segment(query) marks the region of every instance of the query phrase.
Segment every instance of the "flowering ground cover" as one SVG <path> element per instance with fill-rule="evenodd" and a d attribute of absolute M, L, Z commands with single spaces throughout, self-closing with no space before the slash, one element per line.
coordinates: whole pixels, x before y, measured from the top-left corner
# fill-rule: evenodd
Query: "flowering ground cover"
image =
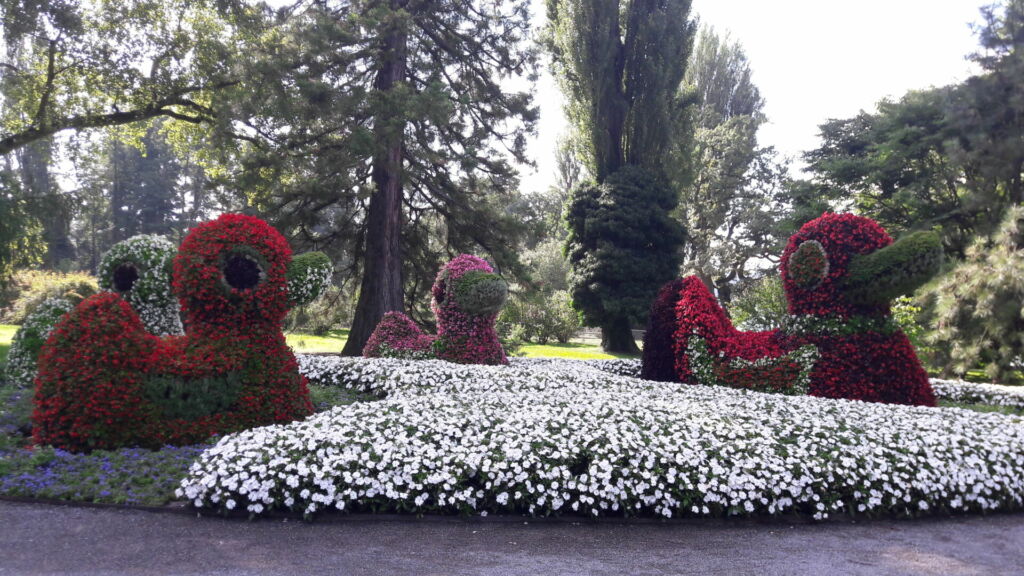
<path fill-rule="evenodd" d="M 426 492 L 438 495 L 415 504 L 420 493 L 403 498 L 378 494 L 367 496 L 366 483 L 387 478 L 378 462 L 398 463 L 399 451 L 388 457 L 369 449 L 366 463 L 353 453 L 347 466 L 311 469 L 310 476 L 341 469 L 334 495 L 350 489 L 359 496 L 342 498 L 346 510 L 459 511 L 474 513 L 509 511 L 532 513 L 623 514 L 626 503 L 632 503 L 630 514 L 660 514 L 641 497 L 629 499 L 639 489 L 638 476 L 657 473 L 664 487 L 647 490 L 646 498 L 656 497 L 659 489 L 682 503 L 687 491 L 680 487 L 696 465 L 675 468 L 676 486 L 668 491 L 668 468 L 658 462 L 649 470 L 646 459 L 655 447 L 673 447 L 684 454 L 703 454 L 706 469 L 704 489 L 742 480 L 740 466 L 750 468 L 752 489 L 712 491 L 704 503 L 690 495 L 690 511 L 668 507 L 672 515 L 714 514 L 747 513 L 745 500 L 738 508 L 716 500 L 732 494 L 768 493 L 769 502 L 781 503 L 788 486 L 805 485 L 804 499 L 794 498 L 790 509 L 815 513 L 814 495 L 841 481 L 808 480 L 827 460 L 827 451 L 783 483 L 786 458 L 774 457 L 759 464 L 756 455 L 768 449 L 751 432 L 775 420 L 768 415 L 807 417 L 808 410 L 778 397 L 695 387 L 685 388 L 683 397 L 660 385 L 631 379 L 640 371 L 637 360 L 568 361 L 550 358 L 513 359 L 510 368 L 493 368 L 474 376 L 481 369 L 436 362 L 420 364 L 299 355 L 302 370 L 311 380 L 310 390 L 319 415 L 312 418 L 314 447 L 307 453 L 308 444 L 290 453 L 279 453 L 285 435 L 295 440 L 293 426 L 261 430 L 275 441 L 239 472 L 271 493 L 295 493 L 292 508 L 303 512 L 314 501 L 319 511 L 330 507 L 317 496 L 317 484 L 306 477 L 293 489 L 286 477 L 274 478 L 269 471 L 289 465 L 278 461 L 272 468 L 263 456 L 277 454 L 296 467 L 289 474 L 299 478 L 300 462 L 320 451 L 341 451 L 337 434 L 360 434 L 365 441 L 353 445 L 366 450 L 372 429 L 377 434 L 391 434 L 388 423 L 419 427 L 421 421 L 431 421 L 413 432 L 404 427 L 394 438 L 405 445 L 406 456 L 420 454 L 418 465 Z M 93 502 L 159 505 L 173 500 L 194 459 L 202 460 L 203 446 L 151 450 L 127 449 L 76 455 L 43 447 L 27 449 L 21 431 L 31 410 L 24 390 L 0 386 L 0 495 Z M 928 427 L 902 439 L 927 436 L 917 455 L 901 454 L 909 449 L 882 446 L 882 458 L 895 458 L 888 484 L 891 488 L 906 477 L 907 459 L 932 457 L 947 470 L 954 469 L 941 461 L 955 453 L 967 453 L 990 434 L 993 443 L 970 459 L 953 482 L 970 493 L 992 469 L 1020 475 L 1020 413 L 1024 411 L 1024 389 L 933 381 L 937 394 L 947 402 L 1006 411 L 1012 416 L 976 414 L 962 410 L 941 410 L 942 418 L 927 418 Z M 827 442 L 828 427 L 855 420 L 873 405 L 848 402 L 858 410 L 849 414 L 831 408 L 811 424 L 790 427 L 791 448 L 782 442 L 780 455 L 847 446 L 875 420 L 849 426 L 840 438 Z M 967 506 L 948 510 L 1007 509 L 1020 505 L 1005 477 L 986 483 L 978 494 L 988 505 L 966 497 Z M 927 512 L 908 503 L 893 506 L 886 498 L 886 481 L 876 478 L 866 483 L 875 487 L 881 502 L 871 507 L 871 513 L 920 513 L 942 511 L 942 496 L 926 499 Z M 692 433 L 668 444 L 662 439 L 635 453 L 623 469 L 606 471 L 603 462 L 616 465 L 611 451 L 630 452 L 682 424 Z M 445 486 L 426 483 L 426 472 L 447 478 L 452 496 L 471 487 L 484 492 L 472 507 L 462 497 L 441 506 L 439 497 Z M 482 470 L 484 460 L 471 457 L 483 450 L 491 459 L 491 472 L 505 471 L 505 479 L 487 489 L 483 471 L 468 477 L 469 469 Z M 894 439 L 898 431 L 915 424 L 914 409 L 903 408 L 898 429 L 878 432 L 871 436 Z M 622 490 L 617 506 L 607 497 L 608 509 L 600 508 L 602 485 L 606 478 Z M 507 476 L 515 463 L 538 475 L 519 482 Z M 937 453 L 930 447 L 950 433 L 956 446 Z M 858 462 L 877 461 L 866 447 L 846 456 Z M 571 479 L 543 479 L 538 474 L 567 469 Z M 460 446 L 448 459 L 441 458 L 438 448 L 446 442 Z M 555 490 L 579 495 L 555 508 Z M 723 429 L 698 439 L 694 434 L 727 421 Z M 804 443 L 791 436 L 807 428 L 816 432 Z M 502 435 L 514 434 L 508 452 L 497 444 Z M 821 502 L 848 502 L 850 494 L 824 497 Z M 471 450 L 472 440 L 488 433 L 492 439 Z M 623 404 L 614 400 L 630 394 L 637 386 L 638 398 Z M 243 510 L 251 504 L 236 494 L 235 508 Z M 226 498 L 217 503 L 206 501 L 203 507 L 227 508 Z M 768 506 L 755 499 L 750 501 L 757 514 Z M 590 420 L 575 433 L 568 429 L 581 419 Z M 759 406 L 765 413 L 754 419 L 748 412 Z M 539 426 L 539 418 L 552 418 L 551 428 Z M 590 397 L 595 399 L 594 408 L 580 411 Z M 744 460 L 729 460 L 752 450 L 754 455 Z M 241 446 L 240 439 L 225 438 L 226 445 Z M 482 404 L 464 399 L 467 394 L 481 397 Z M 913 488 L 912 499 L 928 492 Z M 774 497 L 772 486 L 778 485 L 784 492 Z M 286 497 L 271 503 L 286 508 Z M 302 498 L 302 489 L 309 489 L 309 502 Z M 742 401 L 746 395 L 757 401 L 751 405 Z M 1004 458 L 983 464 L 993 454 Z M 700 475 L 690 491 L 700 490 Z M 830 401 L 802 398 L 811 404 Z M 451 395 L 452 402 L 441 402 L 443 395 Z M 947 500 L 954 500 L 956 492 L 947 492 Z M 601 449 L 613 436 L 620 439 Z M 774 469 L 780 474 L 776 480 L 769 475 Z M 716 400 L 716 392 L 724 392 L 726 397 Z M 553 497 L 541 499 L 542 489 Z M 493 491 L 503 483 L 507 488 L 500 492 Z M 651 399 L 650 411 L 641 405 Z M 691 422 L 669 423 L 672 418 Z M 848 475 L 849 465 L 838 471 Z M 272 507 L 262 500 L 263 511 Z M 364 426 L 355 423 L 369 417 Z M 580 477 L 592 470 L 585 482 Z"/>
<path fill-rule="evenodd" d="M 10 459 L 0 459 L 0 494 L 7 496 L 138 505 L 161 505 L 167 503 L 177 484 L 195 458 L 204 451 L 205 445 L 181 447 L 165 447 L 159 451 L 136 448 L 78 454 L 48 447 L 12 454 Z"/>
<path fill-rule="evenodd" d="M 0 384 L 0 496 L 135 505 L 163 505 L 175 500 L 175 491 L 191 464 L 205 448 L 207 444 L 179 447 L 166 447 L 156 450 L 132 448 L 76 454 L 47 447 L 32 447 L 24 430 L 32 410 L 30 391 Z M 376 400 L 372 395 L 338 387 L 310 386 L 314 408 L 319 411 L 359 401 Z"/>
<path fill-rule="evenodd" d="M 947 403 L 952 403 L 992 407 L 1005 408 L 1007 412 L 1018 411 L 1024 411 L 1024 387 L 967 382 L 960 380 L 931 379 L 931 384 L 937 396 Z"/>
<path fill-rule="evenodd" d="M 898 406 L 800 396 L 783 396 L 724 388 L 643 381 L 626 375 L 638 369 L 636 362 L 616 360 L 598 364 L 551 360 L 515 360 L 507 367 L 466 366 L 434 361 L 371 360 L 327 357 L 301 357 L 301 370 L 313 383 L 357 389 L 384 397 L 382 401 L 337 407 L 297 423 L 252 429 L 226 437 L 201 455 L 182 483 L 178 494 L 200 508 L 260 513 L 279 508 L 310 514 L 324 510 L 471 513 L 691 516 L 803 514 L 820 519 L 832 514 L 905 515 L 1019 509 L 1024 501 L 1024 419 L 1019 415 L 987 414 L 960 409 Z"/>

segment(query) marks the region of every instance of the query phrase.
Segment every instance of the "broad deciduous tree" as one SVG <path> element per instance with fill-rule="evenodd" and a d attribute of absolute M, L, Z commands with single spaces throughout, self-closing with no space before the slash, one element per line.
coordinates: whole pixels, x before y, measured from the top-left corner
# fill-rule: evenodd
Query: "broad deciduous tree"
<path fill-rule="evenodd" d="M 701 31 L 681 89 L 689 103 L 680 145 L 674 148 L 674 177 L 681 194 L 679 213 L 689 235 L 684 255 L 684 268 L 702 278 L 727 303 L 733 286 L 758 270 L 751 270 L 750 262 L 766 262 L 779 255 L 790 230 L 779 224 L 792 209 L 788 197 L 788 167 L 777 156 L 772 148 L 759 146 L 756 134 L 766 120 L 763 111 L 765 102 L 753 81 L 750 64 L 740 43 L 705 26 Z"/>
<path fill-rule="evenodd" d="M 3 0 L 0 4 L 0 19 L 3 23 L 4 60 L 1 64 L 4 106 L 0 110 L 0 156 L 66 130 L 77 130 L 127 124 L 163 115 L 192 123 L 213 120 L 212 92 L 234 82 L 232 44 L 240 28 L 229 23 L 246 21 L 259 11 L 235 0 L 126 0 L 103 2 Z"/>

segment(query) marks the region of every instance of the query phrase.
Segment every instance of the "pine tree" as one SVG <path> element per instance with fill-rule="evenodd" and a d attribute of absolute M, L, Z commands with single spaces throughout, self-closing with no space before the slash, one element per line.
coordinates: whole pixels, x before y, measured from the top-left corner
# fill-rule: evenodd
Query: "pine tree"
<path fill-rule="evenodd" d="M 935 330 L 928 338 L 942 356 L 938 360 L 953 372 L 962 375 L 979 365 L 984 365 L 988 376 L 998 381 L 1008 378 L 1024 358 L 1024 315 L 1021 310 L 1024 299 L 1024 206 L 1010 208 L 993 238 L 980 238 L 967 250 L 967 259 L 942 278 L 928 293 L 936 302 Z"/>
<path fill-rule="evenodd" d="M 109 169 L 111 192 L 111 217 L 113 225 L 113 243 L 141 234 L 170 235 L 175 228 L 176 203 L 178 196 L 178 187 L 182 178 L 182 167 L 161 131 L 162 122 L 155 122 L 146 130 L 144 135 L 138 143 L 122 143 L 115 136 L 111 142 Z"/>

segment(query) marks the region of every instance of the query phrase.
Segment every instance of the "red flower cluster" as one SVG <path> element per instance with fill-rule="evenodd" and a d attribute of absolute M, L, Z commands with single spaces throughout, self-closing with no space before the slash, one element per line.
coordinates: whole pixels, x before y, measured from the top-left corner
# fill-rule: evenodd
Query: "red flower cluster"
<path fill-rule="evenodd" d="M 880 308 L 865 308 L 849 301 L 844 294 L 842 283 L 847 276 L 849 263 L 854 256 L 872 253 L 893 243 L 892 239 L 881 226 L 871 219 L 850 214 L 835 214 L 827 213 L 807 223 L 790 238 L 782 257 L 780 268 L 790 314 L 847 317 L 855 315 L 881 315 L 890 313 L 887 304 Z M 803 270 L 800 278 L 790 270 L 792 255 L 806 242 L 816 242 L 823 248 L 826 261 L 822 263 L 825 276 L 817 285 L 799 281 L 809 272 Z"/>
<path fill-rule="evenodd" d="M 909 340 L 902 331 L 897 330 L 890 333 L 871 331 L 846 335 L 811 333 L 791 335 L 789 339 L 790 346 L 810 343 L 816 345 L 820 356 L 812 374 L 810 394 L 823 397 L 926 406 L 936 406 L 936 400 L 927 376 Z"/>
<path fill-rule="evenodd" d="M 785 393 L 794 388 L 799 379 L 802 368 L 797 362 L 785 357 L 772 357 L 775 361 L 761 365 L 737 366 L 730 362 L 715 362 L 715 379 L 730 387 L 765 392 Z"/>
<path fill-rule="evenodd" d="M 691 339 L 698 338 L 703 340 L 718 380 L 733 387 L 762 390 L 784 391 L 795 385 L 800 368 L 791 361 L 764 362 L 759 366 L 751 366 L 748 362 L 767 359 L 777 359 L 787 354 L 788 350 L 784 347 L 777 331 L 759 332 L 741 332 L 736 329 L 715 298 L 700 279 L 695 276 L 683 278 L 679 298 L 675 304 L 675 322 L 673 336 L 673 350 L 675 362 L 675 373 L 679 381 L 696 381 L 691 362 Z M 735 359 L 749 361 L 735 364 Z"/>
<path fill-rule="evenodd" d="M 643 343 L 641 371 L 641 378 L 654 381 L 670 382 L 677 381 L 674 346 L 675 342 L 676 305 L 680 300 L 680 295 L 683 289 L 690 281 L 686 279 L 677 278 L 664 285 L 659 291 L 651 308 Z"/>
<path fill-rule="evenodd" d="M 77 451 L 133 445 L 155 447 L 167 444 L 184 444 L 259 425 L 288 422 L 313 412 L 306 383 L 280 329 L 288 304 L 285 274 L 292 254 L 283 236 L 260 219 L 239 215 L 226 215 L 198 226 L 185 239 L 174 262 L 174 287 L 186 316 L 185 336 L 158 338 L 146 332 L 134 311 L 114 293 L 103 293 L 86 300 L 58 324 L 42 351 L 37 385 L 34 434 L 37 442 Z"/>
<path fill-rule="evenodd" d="M 642 375 L 648 379 L 693 382 L 703 380 L 695 375 L 694 340 L 710 362 L 712 379 L 735 387 L 780 391 L 791 389 L 799 378 L 802 368 L 791 356 L 810 344 L 817 348 L 817 359 L 810 374 L 809 393 L 816 396 L 919 405 L 935 405 L 935 399 L 925 373 L 908 339 L 890 320 L 888 303 L 866 303 L 848 298 L 843 289 L 853 256 L 870 254 L 894 242 L 875 221 L 850 214 L 826 214 L 804 225 L 790 240 L 782 258 L 781 273 L 789 305 L 791 325 L 784 331 L 746 333 L 737 331 L 712 294 L 697 277 L 691 276 L 664 286 L 652 308 L 650 324 L 645 340 Z M 666 365 L 670 345 L 674 361 L 671 375 Z"/>
<path fill-rule="evenodd" d="M 147 333 L 138 317 L 127 303 L 114 293 L 103 292 L 85 300 L 55 326 L 40 354 L 33 418 L 33 433 L 36 442 L 76 450 L 122 446 L 130 443 L 138 430 L 146 430 L 154 418 L 153 410 L 142 400 L 141 389 L 145 373 L 159 358 L 160 339 Z"/>
<path fill-rule="evenodd" d="M 363 356 L 368 358 L 379 357 L 415 357 L 421 355 L 431 355 L 432 347 L 435 337 L 424 333 L 414 321 L 403 313 L 391 311 L 386 313 L 371 335 L 363 349 Z"/>
<path fill-rule="evenodd" d="M 842 289 L 853 256 L 872 253 L 893 243 L 892 238 L 873 220 L 855 215 L 827 213 L 804 225 L 789 241 L 782 258 L 781 273 L 791 315 L 794 319 L 793 328 L 787 331 L 788 347 L 814 344 L 821 355 L 812 374 L 810 393 L 817 396 L 903 404 L 934 406 L 936 401 L 926 373 L 906 335 L 891 323 L 886 328 L 884 323 L 890 316 L 889 303 L 875 304 L 851 301 Z M 828 257 L 828 274 L 818 286 L 810 288 L 801 285 L 790 271 L 790 256 L 809 240 L 819 243 Z M 835 326 L 814 327 L 820 318 L 835 321 Z M 847 326 L 865 325 L 864 329 L 844 328 L 843 323 Z"/>

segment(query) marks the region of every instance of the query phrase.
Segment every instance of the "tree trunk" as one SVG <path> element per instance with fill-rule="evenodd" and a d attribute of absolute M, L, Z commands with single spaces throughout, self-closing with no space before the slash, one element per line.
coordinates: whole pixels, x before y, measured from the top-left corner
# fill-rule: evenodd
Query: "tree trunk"
<path fill-rule="evenodd" d="M 350 356 L 362 355 L 362 349 L 386 311 L 404 311 L 401 240 L 403 191 L 402 180 L 404 145 L 404 123 L 398 125 L 379 113 L 374 121 L 378 142 L 385 143 L 374 156 L 371 176 L 374 186 L 369 205 L 364 240 L 365 244 L 363 277 L 351 329 L 342 354 Z M 386 31 L 382 44 L 381 61 L 373 87 L 380 92 L 388 92 L 405 79 L 407 62 L 407 33 L 399 24 Z M 391 0 L 391 8 L 396 9 L 404 5 L 405 1 Z"/>
<path fill-rule="evenodd" d="M 112 228 L 111 237 L 111 244 L 121 242 L 131 236 L 131 229 L 133 222 L 128 205 L 125 172 L 125 155 L 120 142 L 114 139 L 110 158 L 111 178 L 110 207 Z"/>
<path fill-rule="evenodd" d="M 601 326 L 602 334 L 602 347 L 605 352 L 610 353 L 621 353 L 635 355 L 639 355 L 640 351 L 633 337 L 630 323 L 626 317 L 617 317 L 610 320 Z"/>
<path fill-rule="evenodd" d="M 623 166 L 626 162 L 623 149 L 627 115 L 629 110 L 629 103 L 624 92 L 623 81 L 626 55 L 621 40 L 621 26 L 616 18 L 610 30 L 609 46 L 615 51 L 612 57 L 612 67 L 604 79 L 605 84 L 599 89 L 603 92 L 598 96 L 599 116 L 595 119 L 600 125 L 594 129 L 603 132 L 601 146 L 597 151 L 599 158 L 596 176 L 598 183 L 603 183 L 605 179 Z"/>

